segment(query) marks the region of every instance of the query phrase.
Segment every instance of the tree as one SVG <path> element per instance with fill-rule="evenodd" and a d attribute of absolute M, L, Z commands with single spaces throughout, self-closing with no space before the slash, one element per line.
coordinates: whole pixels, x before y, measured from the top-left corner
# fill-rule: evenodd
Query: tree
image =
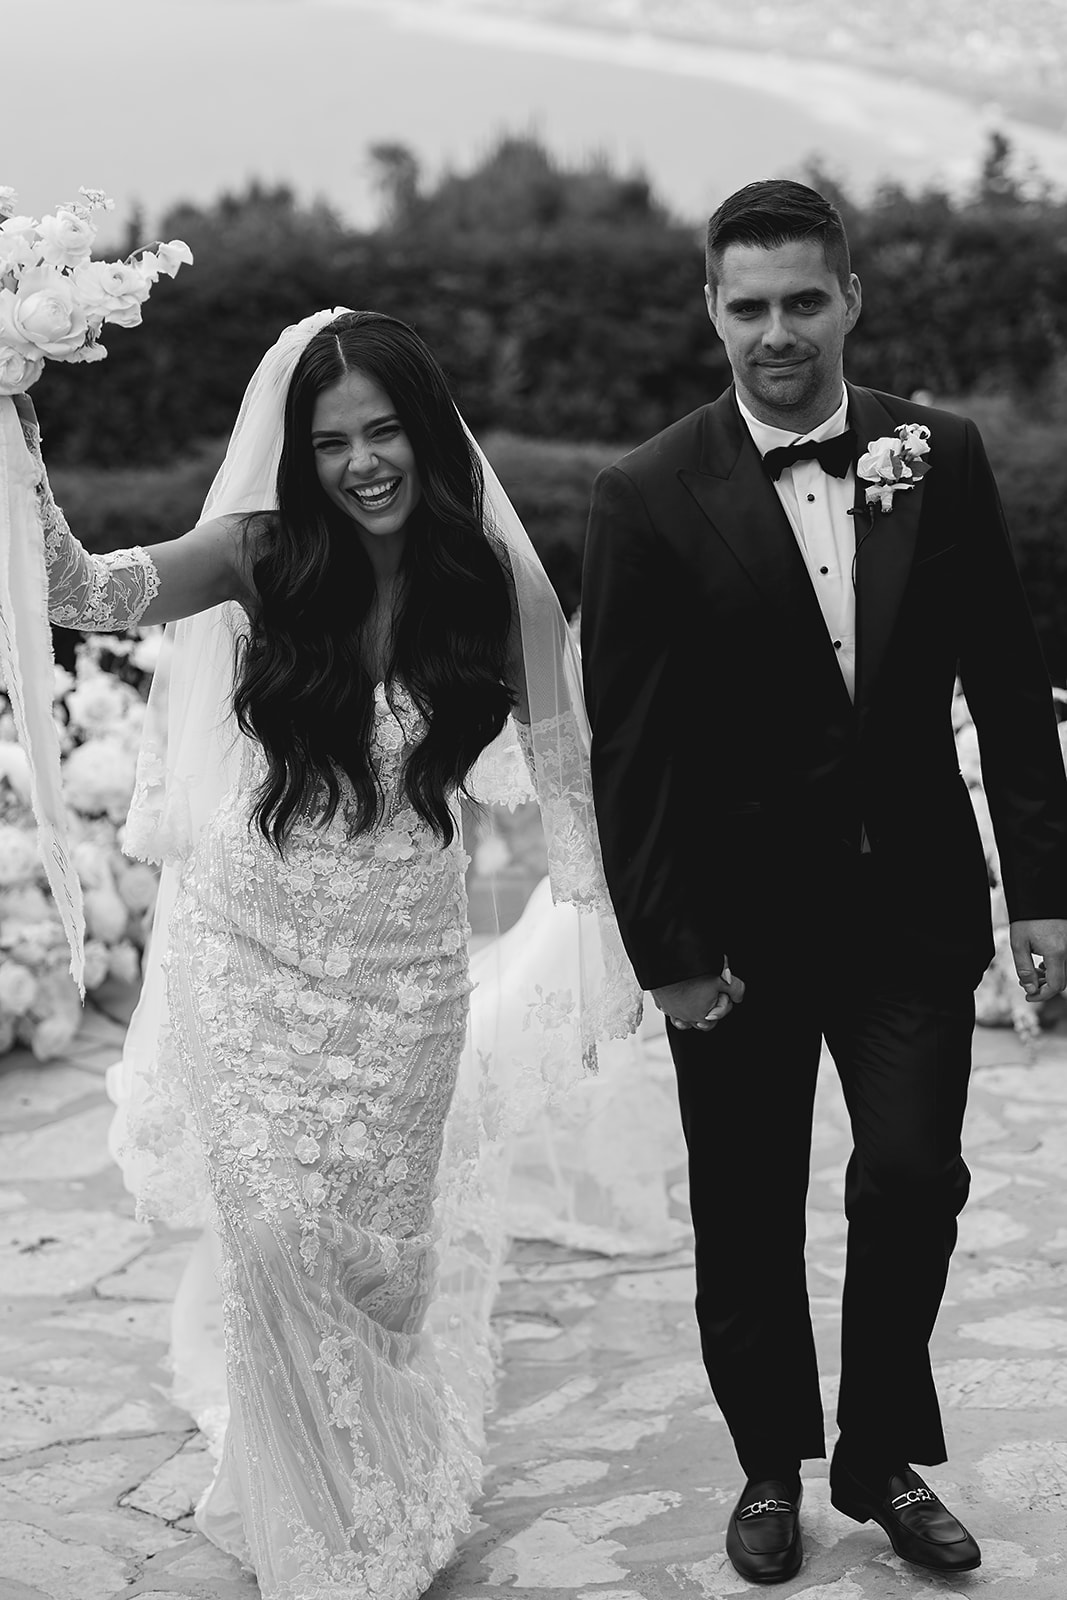
<path fill-rule="evenodd" d="M 386 228 L 399 228 L 409 223 L 413 218 L 419 197 L 421 177 L 419 161 L 409 147 L 396 142 L 379 142 L 370 147 L 368 161 L 371 168 L 372 181 L 383 202 L 383 223 Z"/>

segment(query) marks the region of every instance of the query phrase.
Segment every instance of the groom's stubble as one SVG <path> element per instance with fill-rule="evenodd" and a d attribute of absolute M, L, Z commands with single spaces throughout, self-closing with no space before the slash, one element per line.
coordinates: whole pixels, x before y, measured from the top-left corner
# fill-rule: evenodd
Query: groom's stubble
<path fill-rule="evenodd" d="M 725 347 L 740 398 L 761 421 L 801 434 L 811 431 L 837 410 L 841 397 L 844 340 L 858 318 L 861 304 L 860 281 L 852 273 L 844 285 L 828 262 L 820 241 L 797 239 L 772 248 L 737 244 L 728 246 L 721 257 L 714 283 L 706 287 L 708 313 Z"/>

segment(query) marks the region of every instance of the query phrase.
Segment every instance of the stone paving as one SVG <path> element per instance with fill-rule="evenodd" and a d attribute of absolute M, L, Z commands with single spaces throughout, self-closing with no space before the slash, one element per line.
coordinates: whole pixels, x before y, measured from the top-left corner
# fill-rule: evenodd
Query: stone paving
<path fill-rule="evenodd" d="M 138 1225 L 107 1153 L 103 1072 L 120 1047 L 121 1026 L 93 1013 L 67 1059 L 42 1067 L 15 1055 L 0 1062 L 0 1600 L 256 1600 L 256 1583 L 194 1532 L 190 1511 L 209 1474 L 209 1457 L 186 1416 L 168 1402 L 164 1361 L 170 1302 L 191 1238 Z M 699 1366 L 689 1254 L 617 1260 L 525 1243 L 514 1248 L 497 1310 L 505 1367 L 492 1431 L 489 1480 L 471 1537 L 431 1590 L 432 1600 L 561 1595 L 577 1600 L 716 1600 L 748 1591 L 722 1555 L 723 1525 L 740 1486 L 726 1431 Z M 808 1467 L 803 1518 L 808 1559 L 800 1576 L 777 1592 L 810 1600 L 886 1600 L 964 1590 L 999 1600 L 1060 1600 L 1067 1590 L 1067 1036 L 1045 1036 L 1032 1063 L 1009 1032 L 980 1031 L 966 1144 L 975 1180 L 934 1348 L 953 1461 L 929 1475 L 982 1540 L 982 1570 L 955 1581 L 923 1577 L 894 1558 L 879 1530 L 850 1523 L 829 1508 L 824 1462 Z M 828 1408 L 832 1412 L 844 1241 L 839 1192 L 848 1144 L 838 1086 L 829 1068 L 820 1083 L 810 1216 L 810 1281 Z M 652 1034 L 653 1093 L 670 1093 L 665 1050 Z M 671 1202 L 684 1214 L 683 1171 L 671 1175 Z"/>

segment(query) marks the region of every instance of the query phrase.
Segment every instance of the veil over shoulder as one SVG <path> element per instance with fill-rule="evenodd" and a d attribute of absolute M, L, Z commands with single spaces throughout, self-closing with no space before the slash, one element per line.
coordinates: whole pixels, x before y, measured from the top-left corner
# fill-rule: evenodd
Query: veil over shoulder
<path fill-rule="evenodd" d="M 488 1321 L 506 1237 L 505 1205 L 512 1137 L 595 1068 L 598 1045 L 633 1034 L 640 1019 L 641 995 L 623 951 L 608 898 L 595 826 L 589 768 L 589 735 L 576 645 L 534 548 L 490 465 L 475 445 L 485 478 L 487 531 L 512 579 L 520 626 L 529 724 L 510 722 L 471 774 L 470 790 L 484 802 L 511 804 L 535 792 L 546 832 L 551 899 L 569 909 L 568 963 L 545 984 L 535 970 L 516 972 L 506 985 L 492 982 L 493 956 L 483 961 L 456 1090 L 446 1122 L 435 1212 L 438 1282 L 428 1315 L 442 1366 L 465 1407 L 472 1436 L 479 1437 L 492 1371 Z M 165 975 L 170 927 L 181 871 L 208 820 L 240 779 L 242 742 L 231 709 L 235 647 L 247 623 L 242 607 L 231 603 L 168 626 L 149 704 L 126 840 L 128 853 L 162 863 L 161 883 L 141 998 L 129 1029 L 123 1059 L 110 1071 L 108 1088 L 116 1104 L 111 1146 L 141 1215 L 182 1226 L 211 1224 L 211 1197 L 193 1107 L 164 1065 L 169 1024 Z M 345 309 L 323 310 L 286 330 L 264 358 L 248 386 L 223 464 L 204 505 L 202 519 L 274 507 L 286 391 L 306 343 Z M 175 1325 L 176 1394 L 217 1438 L 225 1411 L 225 1385 L 217 1346 L 196 1333 L 197 1318 L 188 1316 L 191 1277 L 179 1299 Z M 211 1278 L 209 1245 L 203 1246 L 189 1269 L 204 1291 Z"/>

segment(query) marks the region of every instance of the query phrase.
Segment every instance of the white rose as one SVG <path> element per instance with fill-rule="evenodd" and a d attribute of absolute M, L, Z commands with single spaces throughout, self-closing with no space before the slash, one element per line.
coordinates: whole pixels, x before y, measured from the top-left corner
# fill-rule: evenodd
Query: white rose
<path fill-rule="evenodd" d="M 66 702 L 69 717 L 74 726 L 87 732 L 104 732 L 122 719 L 135 692 L 112 674 L 101 672 L 84 679 L 67 695 Z"/>
<path fill-rule="evenodd" d="M 39 871 L 40 863 L 35 836 L 28 832 L 9 824 L 0 825 L 0 886 L 12 886 L 32 881 Z"/>
<path fill-rule="evenodd" d="M 84 962 L 83 977 L 86 990 L 93 990 L 105 981 L 109 973 L 109 951 L 104 943 L 96 939 L 87 939 L 84 946 Z"/>
<path fill-rule="evenodd" d="M 136 758 L 140 746 L 143 726 L 146 715 L 146 703 L 136 696 L 135 691 L 130 691 L 134 696 L 131 700 L 121 722 L 112 731 Z"/>
<path fill-rule="evenodd" d="M 16 291 L 12 319 L 18 333 L 44 355 L 56 359 L 65 359 L 83 344 L 88 330 L 88 320 L 76 294 L 72 280 L 53 267 L 41 266 L 23 273 Z"/>
<path fill-rule="evenodd" d="M 59 208 L 55 214 L 41 218 L 38 230 L 43 261 L 59 268 L 74 268 L 89 257 L 97 229 L 85 218 L 68 208 Z"/>
<path fill-rule="evenodd" d="M 127 908 L 135 914 L 142 915 L 154 906 L 158 888 L 158 874 L 148 863 L 135 862 L 121 866 L 116 875 L 116 883 L 119 894 Z"/>
<path fill-rule="evenodd" d="M 145 628 L 142 638 L 134 643 L 129 659 L 132 666 L 138 670 L 147 673 L 153 673 L 157 666 L 163 643 L 164 631 L 162 627 Z"/>
<path fill-rule="evenodd" d="M 479 842 L 474 851 L 473 868 L 476 876 L 488 877 L 506 869 L 512 860 L 512 852 L 507 842 L 497 834 L 493 834 Z"/>
<path fill-rule="evenodd" d="M 17 195 L 15 190 L 9 186 L 0 186 L 0 218 L 6 218 L 12 215 L 17 201 Z"/>
<path fill-rule="evenodd" d="M 77 1034 L 82 1017 L 68 1014 L 56 1014 L 47 1017 L 36 1023 L 29 1037 L 30 1048 L 36 1060 L 43 1063 L 65 1055 Z"/>
<path fill-rule="evenodd" d="M 15 291 L 10 288 L 0 288 L 0 347 L 10 351 L 23 354 L 34 359 L 40 359 L 40 351 L 22 332 L 16 321 L 17 299 Z"/>
<path fill-rule="evenodd" d="M 17 326 L 14 317 L 16 295 L 10 288 L 0 288 L 0 395 L 12 395 L 26 392 L 40 376 L 44 366 L 44 357 L 23 335 Z"/>
<path fill-rule="evenodd" d="M 31 796 L 31 773 L 28 757 L 20 745 L 11 742 L 0 740 L 0 778 L 6 780 L 18 798 L 25 804 L 29 804 Z"/>
<path fill-rule="evenodd" d="M 73 864 L 84 889 L 97 888 L 110 883 L 110 871 L 106 855 L 100 845 L 88 839 L 77 841 L 72 848 L 71 855 Z"/>
<path fill-rule="evenodd" d="M 148 296 L 151 285 L 149 277 L 135 266 L 122 262 L 95 262 L 89 261 L 75 269 L 73 281 L 80 299 L 89 315 L 123 327 L 138 326 L 141 321 L 141 305 Z"/>
<path fill-rule="evenodd" d="M 38 241 L 38 221 L 30 216 L 19 215 L 9 217 L 0 224 L 0 271 L 9 269 L 19 272 L 40 263 L 40 251 Z"/>
<path fill-rule="evenodd" d="M 871 442 L 866 453 L 859 458 L 856 470 L 858 476 L 865 480 L 896 479 L 898 464 L 904 447 L 899 439 L 891 437 L 884 437 Z"/>
<path fill-rule="evenodd" d="M 66 1052 L 78 1031 L 82 1018 L 82 1006 L 77 987 L 68 973 L 57 971 L 49 974 L 40 982 L 33 1012 L 35 1024 L 28 1034 L 28 1041 L 36 1058 L 41 1061 L 49 1060 Z"/>
<path fill-rule="evenodd" d="M 136 760 L 118 739 L 109 736 L 92 739 L 70 751 L 63 764 L 64 792 L 69 803 L 79 812 L 85 815 L 106 814 L 114 823 L 122 823 L 129 809 L 136 775 Z"/>
<path fill-rule="evenodd" d="M 37 995 L 37 980 L 29 969 L 17 961 L 5 960 L 0 963 L 0 1007 L 10 1015 L 21 1016 L 29 1010 Z"/>
<path fill-rule="evenodd" d="M 0 396 L 11 396 L 27 392 L 39 378 L 43 371 L 45 362 L 43 357 L 31 358 L 12 350 L 7 350 L 0 346 Z"/>
<path fill-rule="evenodd" d="M 2 914 L 5 920 L 21 924 L 53 923 L 56 916 L 55 904 L 36 883 L 25 883 L 20 885 L 7 888 L 2 891 Z"/>
<path fill-rule="evenodd" d="M 75 687 L 76 680 L 73 674 L 59 665 L 54 665 L 53 700 L 62 698 Z"/>
<path fill-rule="evenodd" d="M 85 891 L 83 898 L 86 928 L 90 935 L 108 945 L 116 944 L 125 935 L 129 914 L 113 887 L 100 887 Z"/>
<path fill-rule="evenodd" d="M 132 984 L 138 982 L 140 975 L 140 959 L 136 948 L 130 943 L 124 940 L 112 947 L 108 953 L 110 976 L 123 983 Z"/>

